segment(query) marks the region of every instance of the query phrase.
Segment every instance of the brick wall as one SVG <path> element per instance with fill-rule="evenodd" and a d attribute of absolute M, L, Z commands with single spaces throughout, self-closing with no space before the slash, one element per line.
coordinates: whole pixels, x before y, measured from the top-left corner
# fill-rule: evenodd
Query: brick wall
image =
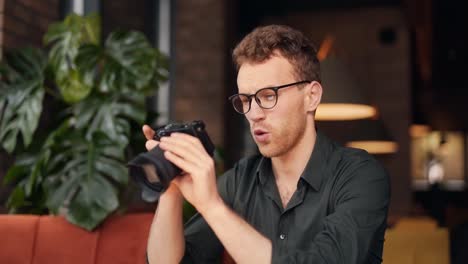
<path fill-rule="evenodd" d="M 184 120 L 203 119 L 207 125 L 210 136 L 217 146 L 223 146 L 224 120 L 223 122 L 224 106 L 227 102 L 225 95 L 226 86 L 225 81 L 225 20 L 224 13 L 226 1 L 222 0 L 204 0 L 194 1 L 176 1 L 175 28 L 175 41 L 174 45 L 175 51 L 175 65 L 173 95 L 174 100 L 172 112 L 175 120 Z"/>
<path fill-rule="evenodd" d="M 50 23 L 59 19 L 59 0 L 45 0 L 41 1 L 33 0 L 0 0 L 0 44 L 2 50 L 29 45 L 36 46 L 41 46 L 42 42 L 42 37 Z"/>
<path fill-rule="evenodd" d="M 144 32 L 149 39 L 153 38 L 154 22 L 154 5 L 157 1 L 140 0 L 136 1 L 126 0 L 115 0 L 111 1 L 101 1 L 101 8 L 103 33 L 104 37 L 112 31 L 117 29 L 128 30 L 135 30 Z"/>

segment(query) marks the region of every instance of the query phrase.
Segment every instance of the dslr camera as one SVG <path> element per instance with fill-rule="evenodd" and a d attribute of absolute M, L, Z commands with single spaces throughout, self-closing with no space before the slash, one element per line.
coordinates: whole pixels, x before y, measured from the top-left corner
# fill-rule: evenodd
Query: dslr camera
<path fill-rule="evenodd" d="M 164 157 L 164 152 L 158 145 L 156 147 L 145 153 L 141 153 L 128 163 L 129 173 L 132 178 L 142 187 L 143 191 L 142 198 L 147 201 L 158 199 L 160 194 L 166 190 L 170 183 L 174 178 L 182 173 L 182 170 L 173 164 Z M 188 123 L 172 123 L 159 128 L 155 132 L 154 139 L 158 141 L 163 137 L 169 136 L 175 132 L 188 134 L 198 138 L 209 155 L 213 156 L 215 148 L 208 135 L 205 129 L 205 125 L 203 121 L 198 120 Z"/>

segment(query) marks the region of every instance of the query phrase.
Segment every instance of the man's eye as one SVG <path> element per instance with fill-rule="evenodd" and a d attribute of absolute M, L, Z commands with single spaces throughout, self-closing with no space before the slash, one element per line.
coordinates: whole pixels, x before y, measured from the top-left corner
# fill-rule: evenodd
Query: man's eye
<path fill-rule="evenodd" d="M 271 95 L 265 95 L 263 98 L 268 101 L 272 101 L 275 100 L 275 95 L 273 94 L 269 94 Z"/>

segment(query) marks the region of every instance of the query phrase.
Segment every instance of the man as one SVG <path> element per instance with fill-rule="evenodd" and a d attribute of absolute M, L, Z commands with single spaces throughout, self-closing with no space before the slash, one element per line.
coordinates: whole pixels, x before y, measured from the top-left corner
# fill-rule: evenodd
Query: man
<path fill-rule="evenodd" d="M 314 116 L 322 94 L 316 50 L 303 34 L 289 27 L 273 25 L 255 29 L 240 42 L 232 54 L 238 68 L 237 82 L 239 93 L 230 97 L 235 110 L 245 116 L 249 122 L 251 133 L 262 155 L 243 159 L 216 181 L 213 159 L 205 151 L 198 139 L 184 134 L 175 134 L 162 138 L 160 143 L 151 140 L 155 132 L 147 126 L 142 127 L 147 140 L 146 147 L 151 150 L 157 143 L 165 152 L 165 157 L 185 172 L 177 177 L 160 199 L 150 232 L 147 251 L 149 263 L 216 263 L 225 249 L 237 263 L 381 263 L 381 259 L 389 200 L 389 179 L 380 165 L 365 151 L 338 146 L 316 130 Z M 184 230 L 182 222 L 182 207 L 183 197 L 199 211 L 197 215 L 188 222 Z"/>

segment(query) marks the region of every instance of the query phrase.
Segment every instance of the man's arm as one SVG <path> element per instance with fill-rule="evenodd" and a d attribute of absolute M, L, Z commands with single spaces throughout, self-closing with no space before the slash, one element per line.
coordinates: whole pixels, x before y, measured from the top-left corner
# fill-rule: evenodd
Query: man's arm
<path fill-rule="evenodd" d="M 147 249 L 147 263 L 159 263 L 218 263 L 223 247 L 211 229 L 203 218 L 198 214 L 191 219 L 185 227 L 185 233 L 182 223 L 183 201 L 183 197 L 176 185 L 172 182 L 170 186 L 161 196 L 154 216 L 149 235 Z M 229 194 L 232 194 L 234 186 L 228 182 L 232 175 L 232 170 L 220 177 L 219 185 L 220 193 L 224 199 L 227 199 Z M 154 132 L 150 127 L 145 125 L 143 131 L 147 139 L 146 148 L 150 150 L 160 143 L 153 140 Z M 181 177 L 190 177 L 188 174 Z"/>
<path fill-rule="evenodd" d="M 184 255 L 185 247 L 185 242 L 183 233 L 182 212 L 183 198 L 177 187 L 171 184 L 171 186 L 161 195 L 155 215 L 152 223 L 148 240 L 147 250 L 148 262 L 152 264 L 161 263 L 179 263 Z"/>
<path fill-rule="evenodd" d="M 237 263 L 271 263 L 272 248 L 272 244 L 270 240 L 262 235 L 243 219 L 234 212 L 220 200 L 215 205 L 215 203 L 206 210 L 202 212 L 200 212 L 228 252 L 235 261 Z"/>
<path fill-rule="evenodd" d="M 147 261 L 152 264 L 161 263 L 179 263 L 183 256 L 185 243 L 183 233 L 182 213 L 183 197 L 175 184 L 170 184 L 169 188 L 161 195 L 158 204 L 151 226 L 147 246 Z M 152 139 L 154 138 L 155 131 L 145 124 L 142 129 L 142 130 L 147 140 L 146 145 L 147 150 L 151 150 L 160 143 Z"/>
<path fill-rule="evenodd" d="M 187 173 L 186 174 L 173 180 L 183 195 L 198 211 L 214 232 L 225 248 L 237 263 L 271 263 L 271 242 L 252 227 L 240 217 L 230 210 L 221 197 L 217 187 L 213 159 L 208 155 L 198 139 L 185 134 L 173 133 L 171 136 L 163 137 L 159 146 L 165 151 L 164 154 L 167 159 Z M 210 252 L 203 252 L 203 254 L 210 254 Z"/>

